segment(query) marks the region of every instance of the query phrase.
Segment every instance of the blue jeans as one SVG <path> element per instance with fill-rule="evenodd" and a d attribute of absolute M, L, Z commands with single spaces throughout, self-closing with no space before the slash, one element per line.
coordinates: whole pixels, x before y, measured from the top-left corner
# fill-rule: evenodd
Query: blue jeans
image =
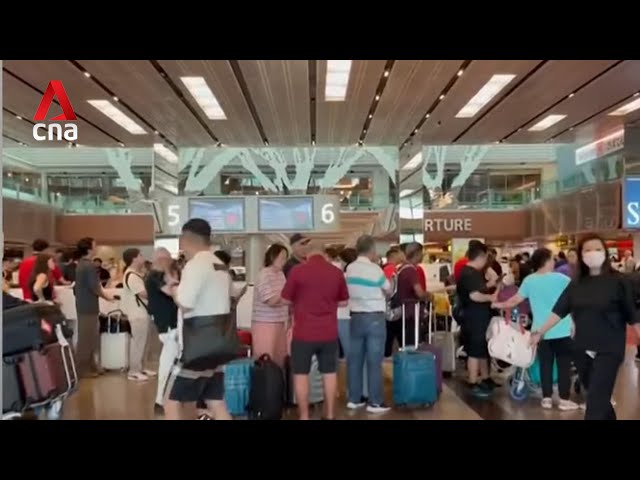
<path fill-rule="evenodd" d="M 348 363 L 348 353 L 350 349 L 350 328 L 351 328 L 349 319 L 339 319 L 338 323 L 338 327 L 339 339 L 343 349 L 345 360 L 346 358 Z M 362 394 L 364 397 L 368 397 L 368 388 L 367 373 L 366 362 L 363 367 L 363 371 L 362 378 L 364 379 L 362 389 Z M 347 389 L 349 389 L 349 382 L 347 379 Z M 349 374 L 347 368 L 347 377 Z M 349 395 L 348 393 L 348 398 L 352 398 Z M 358 403 L 360 398 L 358 397 Z"/>
<path fill-rule="evenodd" d="M 386 321 L 384 312 L 376 312 L 374 313 L 352 313 L 350 324 L 350 345 L 347 359 L 349 394 L 349 402 L 358 403 L 362 395 L 363 385 L 363 369 L 366 364 L 369 390 L 369 404 L 383 404 L 383 386 L 382 363 L 384 359 L 384 354 L 386 335 Z"/>

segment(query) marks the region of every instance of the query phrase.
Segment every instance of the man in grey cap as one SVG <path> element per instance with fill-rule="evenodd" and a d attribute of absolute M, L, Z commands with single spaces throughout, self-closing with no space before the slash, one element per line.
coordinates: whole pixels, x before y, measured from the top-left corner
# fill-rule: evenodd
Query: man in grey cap
<path fill-rule="evenodd" d="M 290 244 L 292 253 L 285 265 L 284 264 L 283 271 L 287 278 L 292 268 L 301 263 L 305 262 L 307 257 L 310 239 L 302 234 L 300 233 L 295 233 L 290 238 Z"/>

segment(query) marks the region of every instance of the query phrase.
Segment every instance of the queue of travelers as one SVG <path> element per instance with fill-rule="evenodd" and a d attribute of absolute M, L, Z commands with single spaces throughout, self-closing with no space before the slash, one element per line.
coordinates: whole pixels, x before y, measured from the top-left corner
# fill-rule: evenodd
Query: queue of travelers
<path fill-rule="evenodd" d="M 347 360 L 347 408 L 382 414 L 391 408 L 384 403 L 382 364 L 396 349 L 425 339 L 414 339 L 415 322 L 424 325 L 425 305 L 432 299 L 422 267 L 423 246 L 416 242 L 389 249 L 380 265 L 374 238 L 362 235 L 353 249 L 327 250 L 303 234 L 293 234 L 288 245 L 272 244 L 265 253 L 263 266 L 255 282 L 252 311 L 252 342 L 254 358 L 267 354 L 282 368 L 289 356 L 300 420 L 309 418 L 309 380 L 312 358 L 316 357 L 324 388 L 324 419 L 336 419 L 338 352 Z M 532 343 L 537 345 L 544 410 L 553 408 L 553 368 L 557 364 L 559 410 L 585 409 L 585 419 L 616 419 L 611 399 L 617 372 L 624 356 L 626 325 L 640 337 L 637 309 L 640 275 L 630 254 L 625 253 L 624 275 L 613 266 L 604 242 L 598 235 L 588 235 L 575 247 L 555 256 L 546 247 L 515 255 L 506 268 L 498 260 L 497 252 L 478 240 L 470 240 L 466 255 L 455 263 L 446 291 L 457 294 L 453 314 L 461 329 L 461 339 L 467 358 L 467 379 L 472 395 L 486 399 L 498 385 L 492 378 L 486 335 L 488 324 L 497 313 L 516 309 L 531 319 Z M 19 282 L 25 301 L 56 301 L 54 285 L 73 285 L 76 303 L 78 336 L 76 359 L 81 378 L 104 374 L 99 362 L 98 299 L 115 300 L 105 286 L 116 277 L 122 286 L 121 307 L 131 323 L 130 363 L 127 378 L 142 383 L 157 375 L 147 367 L 148 335 L 157 334 L 161 343 L 155 410 L 169 419 L 197 418 L 196 405 L 211 419 L 232 419 L 224 403 L 224 380 L 218 363 L 186 367 L 178 363 L 188 330 L 200 322 L 235 322 L 234 309 L 247 288 L 236 289 L 229 271 L 231 258 L 225 251 L 211 252 L 211 228 L 205 220 L 195 218 L 184 224 L 180 241 L 184 257 L 176 261 L 164 247 L 156 250 L 150 263 L 137 248 L 128 249 L 122 254 L 123 272 L 110 273 L 96 256 L 96 241 L 89 237 L 79 240 L 73 252 L 52 251 L 44 239 L 33 242 L 34 255 L 23 260 L 18 269 Z M 571 371 L 574 364 L 586 392 L 586 402 L 580 405 L 571 400 Z M 400 306 L 419 304 L 422 308 L 405 310 L 405 339 L 398 315 Z M 4 293 L 11 278 L 11 266 L 4 263 Z"/>

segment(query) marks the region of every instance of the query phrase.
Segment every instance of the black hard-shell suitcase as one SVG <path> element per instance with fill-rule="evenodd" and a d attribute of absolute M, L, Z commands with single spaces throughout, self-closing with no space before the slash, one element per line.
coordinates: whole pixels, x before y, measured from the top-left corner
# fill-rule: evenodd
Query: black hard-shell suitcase
<path fill-rule="evenodd" d="M 61 325 L 65 338 L 71 338 L 73 331 L 68 327 L 65 317 L 57 305 L 50 303 L 33 303 L 11 309 L 3 312 L 3 356 L 11 355 L 34 350 L 40 350 L 43 346 L 57 341 L 56 326 Z"/>
<path fill-rule="evenodd" d="M 256 420 L 281 420 L 285 404 L 285 380 L 283 370 L 272 360 L 268 354 L 264 354 L 260 358 L 256 360 L 251 371 L 251 376 L 248 407 L 249 419 Z"/>

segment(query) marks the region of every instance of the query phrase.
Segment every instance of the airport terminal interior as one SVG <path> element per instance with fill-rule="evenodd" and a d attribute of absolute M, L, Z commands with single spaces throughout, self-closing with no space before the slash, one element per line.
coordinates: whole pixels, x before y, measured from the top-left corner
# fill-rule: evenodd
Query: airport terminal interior
<path fill-rule="evenodd" d="M 207 284 L 216 314 L 231 317 L 243 348 L 230 364 L 256 366 L 261 353 L 270 352 L 283 377 L 284 420 L 299 419 L 295 398 L 302 391 L 302 345 L 312 345 L 308 393 L 311 419 L 366 420 L 580 420 L 612 407 L 607 418 L 640 420 L 640 360 L 635 310 L 640 298 L 640 60 L 4 60 L 2 64 L 2 118 L 3 316 L 9 318 L 8 299 L 23 309 L 54 305 L 69 329 L 57 337 L 63 351 L 70 349 L 80 381 L 73 381 L 64 362 L 65 388 L 44 399 L 36 371 L 8 361 L 6 319 L 3 353 L 4 418 L 83 420 L 164 420 L 181 411 L 182 418 L 222 419 L 220 402 L 193 405 L 192 386 L 204 379 L 198 400 L 222 400 L 211 393 L 216 377 L 225 389 L 222 406 L 235 420 L 247 419 L 246 403 L 233 407 L 231 373 L 196 379 L 175 373 L 196 341 L 186 333 L 190 316 L 185 285 L 167 279 L 186 277 L 203 230 L 191 220 L 202 218 L 215 261 L 212 276 L 224 274 L 230 285 Z M 563 395 L 564 380 L 554 372 L 552 401 L 542 393 L 539 352 L 528 345 L 565 297 L 585 307 L 577 292 L 605 268 L 623 293 L 633 297 L 633 307 L 616 313 L 611 343 L 621 347 L 610 407 L 594 390 L 602 387 L 600 364 L 616 355 L 586 347 L 579 350 L 582 309 L 568 310 L 566 338 L 543 336 L 538 347 L 565 339 L 571 350 L 565 357 L 571 392 Z M 416 275 L 407 295 L 417 295 L 419 353 L 433 362 L 435 398 L 415 405 L 401 405 L 402 344 L 395 298 L 404 295 L 405 267 Z M 499 358 L 486 338 L 477 359 L 468 315 L 456 315 L 474 302 L 485 302 L 486 311 L 526 338 L 531 361 L 521 367 Z M 567 280 L 538 319 L 534 283 L 524 301 L 512 307 L 496 306 L 524 293 L 524 281 L 544 274 Z M 373 311 L 383 322 L 379 356 L 368 336 L 359 358 L 352 348 L 355 328 Z M 302 273 L 318 271 L 330 278 L 315 294 L 332 313 L 303 313 L 318 308 L 318 300 L 300 306 L 304 283 L 315 281 Z M 333 323 L 329 331 L 337 347 L 327 353 L 325 339 L 302 340 L 304 323 L 329 316 Z M 379 357 L 381 381 L 365 371 L 357 388 L 350 362 L 367 362 Z M 337 369 L 335 412 L 328 405 L 321 374 Z M 155 311 L 150 286 L 164 260 L 158 292 L 171 306 Z M 463 286 L 477 256 L 488 259 L 479 269 L 480 287 Z M 352 266 L 379 270 L 382 283 L 351 276 Z M 358 295 L 373 289 L 383 305 L 372 311 Z M 176 309 L 177 326 L 164 328 L 158 321 L 170 309 Z M 597 268 L 588 263 L 594 241 L 605 255 Z M 15 379 L 17 400 L 7 403 L 9 370 Z M 471 380 L 474 362 L 489 366 L 476 384 Z M 95 312 L 87 306 L 86 291 L 94 292 Z M 585 371 L 592 370 L 588 404 Z M 352 399 L 354 389 L 362 390 L 362 398 Z M 179 350 L 169 359 L 169 343 Z M 596 367 L 580 367 L 586 357 Z M 87 322 L 100 334 L 86 333 Z M 353 338 L 343 340 L 342 325 Z"/>

